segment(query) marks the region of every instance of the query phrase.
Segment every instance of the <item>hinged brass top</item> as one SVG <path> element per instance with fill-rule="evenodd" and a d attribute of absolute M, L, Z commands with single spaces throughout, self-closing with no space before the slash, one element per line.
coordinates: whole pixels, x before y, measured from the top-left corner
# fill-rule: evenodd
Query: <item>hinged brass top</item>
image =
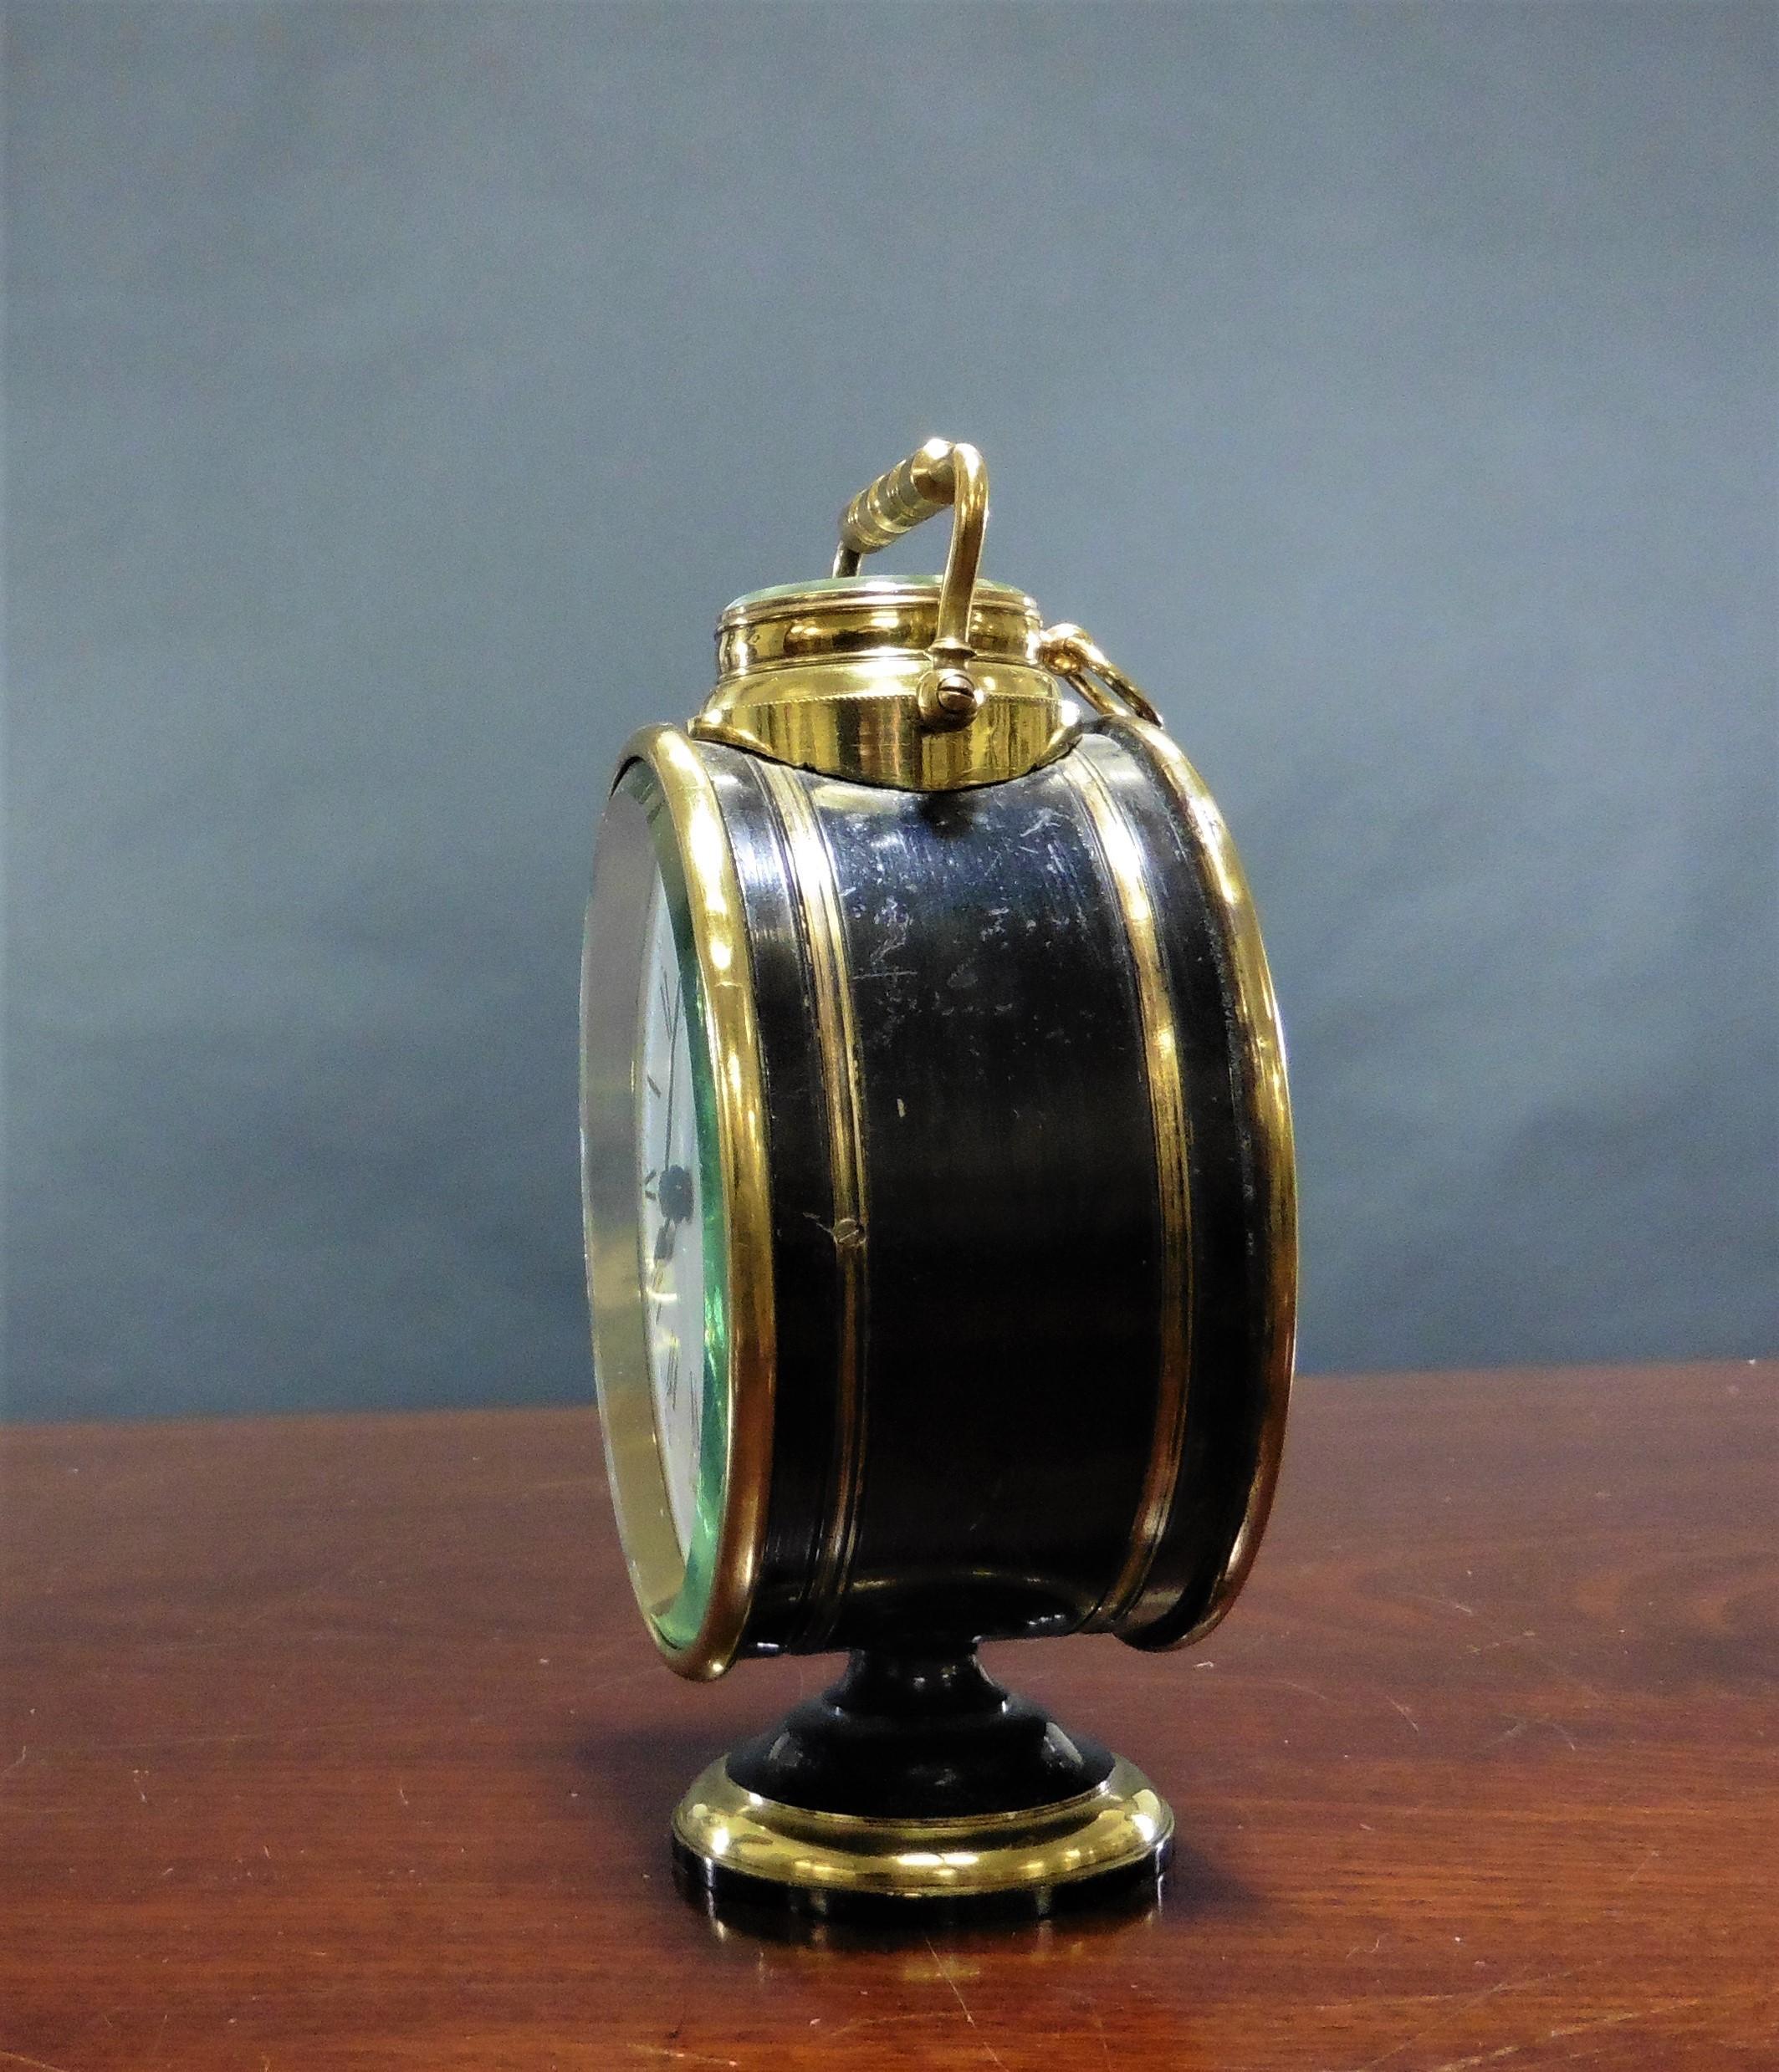
<path fill-rule="evenodd" d="M 950 790 L 1017 778 L 1065 753 L 1079 734 L 1084 714 L 1069 689 L 1100 712 L 1115 709 L 1103 686 L 1149 719 L 1153 712 L 1073 625 L 1045 631 L 1035 603 L 1022 592 L 977 575 L 987 509 L 987 470 L 974 447 L 934 440 L 874 482 L 843 512 L 832 577 L 751 593 L 728 606 L 717 627 L 718 681 L 691 732 L 830 775 L 913 790 Z M 857 574 L 859 559 L 947 507 L 955 513 L 943 575 L 869 579 Z"/>
<path fill-rule="evenodd" d="M 971 707 L 962 723 L 930 724 L 921 713 L 921 689 L 932 677 L 939 579 L 841 579 L 758 592 L 728 606 L 717 629 L 718 682 L 691 731 L 826 774 L 909 789 L 946 790 L 1020 776 L 1062 752 L 1078 732 L 1079 711 L 1034 656 L 1041 621 L 1030 599 L 996 584 L 978 584 L 969 620 Z"/>

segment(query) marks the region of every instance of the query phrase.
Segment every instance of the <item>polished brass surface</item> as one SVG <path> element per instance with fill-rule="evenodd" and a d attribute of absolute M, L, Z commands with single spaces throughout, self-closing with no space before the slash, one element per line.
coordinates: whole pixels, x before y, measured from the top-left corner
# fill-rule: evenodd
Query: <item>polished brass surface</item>
<path fill-rule="evenodd" d="M 1184 1457 L 1192 1353 L 1189 1140 L 1180 1044 L 1139 834 L 1125 816 L 1114 790 L 1095 764 L 1090 740 L 1061 766 L 1082 800 L 1117 894 L 1137 985 L 1152 1120 L 1162 1232 L 1160 1342 L 1153 1435 L 1124 1560 L 1115 1579 L 1085 1623 L 1091 1631 L 1117 1627 L 1140 1597 L 1163 1537 Z"/>
<path fill-rule="evenodd" d="M 853 994 L 832 862 L 803 784 L 787 768 L 767 762 L 761 774 L 781 827 L 798 894 L 800 918 L 811 972 L 815 1033 L 821 1059 L 833 1192 L 831 1235 L 840 1283 L 840 1316 L 835 1375 L 836 1442 L 831 1495 L 805 1610 L 802 1645 L 818 1646 L 828 1636 L 847 1577 L 856 1538 L 864 1432 L 863 1366 L 866 1315 L 866 1170 Z"/>
<path fill-rule="evenodd" d="M 913 790 L 958 789 L 1020 776 L 1062 753 L 1076 736 L 1081 715 L 1035 651 L 1042 623 L 1029 598 L 979 578 L 988 505 L 987 468 L 975 447 L 934 439 L 872 483 L 841 514 L 840 546 L 829 581 L 757 593 L 731 605 L 718 626 L 718 680 L 692 732 L 827 774 Z M 954 520 L 942 577 L 872 582 L 858 576 L 860 560 L 948 507 Z"/>
<path fill-rule="evenodd" d="M 1018 777 L 1063 753 L 1078 735 L 1082 714 L 1053 673 L 1033 659 L 1041 621 L 1035 604 L 1019 591 L 980 580 L 974 584 L 969 628 L 971 681 L 983 697 L 959 725 L 935 727 L 923 720 L 921 701 L 936 681 L 931 656 L 939 621 L 943 583 L 929 578 L 831 579 L 765 590 L 739 599 L 723 612 L 718 630 L 718 683 L 690 732 L 780 761 L 856 781 L 916 790 L 950 790 Z"/>
<path fill-rule="evenodd" d="M 841 542 L 832 569 L 836 578 L 856 575 L 861 555 L 887 546 L 948 505 L 953 511 L 953 531 L 938 600 L 935 631 L 929 647 L 935 676 L 928 719 L 950 698 L 953 718 L 980 703 L 982 692 L 964 666 L 972 657 L 971 608 L 988 513 L 988 475 L 981 454 L 974 446 L 933 439 L 873 482 L 846 507 L 840 522 Z"/>
<path fill-rule="evenodd" d="M 1093 1791 L 1032 1811 L 943 1820 L 886 1820 L 808 1811 L 747 1793 L 732 1782 L 721 1760 L 697 1779 L 674 1813 L 673 1832 L 687 1848 L 708 1863 L 772 1884 L 818 1892 L 929 1900 L 1054 1886 L 1141 1862 L 1169 1839 L 1174 1828 L 1171 1809 L 1138 1771 L 1120 1758 L 1105 1784 Z"/>
<path fill-rule="evenodd" d="M 1185 1064 L 1141 834 L 1100 753 L 1102 732 L 1125 741 L 1174 796 L 1208 868 L 1229 942 L 1235 1008 L 1230 1033 L 1254 1105 L 1270 1271 L 1260 1457 L 1245 1516 L 1192 1640 L 1221 1617 L 1253 1561 L 1276 1478 L 1295 1351 L 1296 1201 L 1291 1118 L 1277 1013 L 1250 898 L 1221 815 L 1148 699 L 1077 625 L 1045 625 L 1029 596 L 979 575 L 989 497 L 986 470 L 975 448 L 933 440 L 872 484 L 844 512 L 833 577 L 750 594 L 727 608 L 718 626 L 718 682 L 687 735 L 652 728 L 634 744 L 667 792 L 693 889 L 693 932 L 708 986 L 724 1202 L 734 1197 L 728 1264 L 733 1313 L 731 1457 L 717 1584 L 694 1641 L 664 1650 L 683 1674 L 718 1674 L 739 1648 L 764 1550 L 774 1355 L 765 1101 L 739 888 L 700 741 L 719 742 L 757 755 L 791 873 L 820 1072 L 839 1285 L 836 1425 L 828 1507 L 816 1526 L 808 1598 L 796 1644 L 818 1647 L 831 1631 L 851 1574 L 864 1465 L 868 1215 L 857 1013 L 833 860 L 805 786 L 780 765 L 909 791 L 940 791 L 995 783 L 1056 763 L 1081 803 L 1118 906 L 1140 1017 L 1161 1221 L 1159 1355 L 1149 1448 L 1125 1553 L 1086 1623 L 1142 1645 L 1171 1609 L 1155 1571 L 1185 1461 L 1193 1355 L 1193 1263 Z M 859 561 L 948 508 L 953 523 L 943 577 L 864 578 Z M 632 1563 L 647 1607 L 657 1565 L 647 1554 Z"/>
<path fill-rule="evenodd" d="M 1134 745 L 1173 793 L 1213 870 L 1214 888 L 1229 926 L 1238 1004 L 1236 1039 L 1257 1113 L 1259 1153 L 1268 1183 L 1271 1222 L 1268 1235 L 1272 1279 L 1267 1303 L 1268 1336 L 1264 1366 L 1265 1402 L 1260 1453 L 1242 1523 L 1199 1622 L 1168 1645 L 1184 1647 L 1203 1638 L 1224 1615 L 1252 1565 L 1272 1503 L 1281 1462 L 1294 1367 L 1297 1279 L 1297 1215 L 1294 1137 L 1282 1028 L 1254 902 L 1227 823 L 1198 773 L 1176 743 L 1160 727 L 1125 715 L 1108 720 L 1108 727 Z M 1118 1630 L 1122 1637 L 1143 1647 L 1142 1622 L 1165 1613 L 1167 1602 L 1146 1603 L 1140 1598 Z"/>
<path fill-rule="evenodd" d="M 696 1631 L 679 1642 L 663 1630 L 663 1620 L 685 1582 L 685 1564 L 662 1502 L 652 1394 L 640 1331 L 601 1340 L 601 1386 L 608 1454 L 631 1579 L 656 1642 L 676 1671 L 694 1680 L 720 1675 L 735 1657 L 752 1601 L 764 1549 L 770 1470 L 776 1337 L 769 1189 L 767 1105 L 741 893 L 713 785 L 695 744 L 673 727 L 656 726 L 633 736 L 621 758 L 613 788 L 631 762 L 645 763 L 660 788 L 684 874 L 713 1084 L 718 1173 L 727 1241 L 724 1261 L 728 1300 L 727 1455 L 723 1501 L 708 1590 Z M 634 1018 L 635 972 L 627 955 L 604 953 L 590 932 L 584 969 L 584 1022 L 590 1020 L 594 995 L 609 1004 L 612 986 L 630 993 L 615 1008 Z M 620 1230 L 589 1257 L 589 1272 L 635 1278 L 636 1243 Z M 621 1288 L 594 1288 L 595 1314 L 621 1314 Z"/>
<path fill-rule="evenodd" d="M 931 575 L 872 575 L 843 579 L 825 578 L 764 589 L 737 599 L 720 615 L 717 630 L 718 678 L 740 677 L 811 661 L 927 653 L 936 628 L 940 579 Z M 975 585 L 969 633 L 976 652 L 983 659 L 1038 667 L 1035 650 L 1043 626 L 1035 600 L 1013 586 L 983 579 Z"/>
<path fill-rule="evenodd" d="M 975 652 L 971 642 L 972 605 L 988 511 L 988 481 L 985 464 L 976 447 L 934 439 L 867 487 L 842 513 L 833 574 L 836 578 L 856 575 L 861 554 L 882 548 L 948 506 L 953 509 L 953 531 L 938 600 L 934 634 L 928 650 L 931 666 L 916 686 L 915 713 L 918 724 L 927 730 L 948 731 L 967 726 L 983 707 L 987 690 L 967 667 Z"/>
<path fill-rule="evenodd" d="M 1037 659 L 1073 686 L 1102 717 L 1117 717 L 1127 712 L 1157 727 L 1164 725 L 1160 715 L 1146 695 L 1111 661 L 1081 627 L 1071 622 L 1061 622 L 1040 632 L 1034 649 Z"/>

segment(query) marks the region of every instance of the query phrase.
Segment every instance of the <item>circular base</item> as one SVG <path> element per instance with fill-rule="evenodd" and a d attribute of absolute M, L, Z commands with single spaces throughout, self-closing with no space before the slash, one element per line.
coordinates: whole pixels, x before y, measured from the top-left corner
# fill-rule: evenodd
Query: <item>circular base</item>
<path fill-rule="evenodd" d="M 676 1874 L 686 1894 L 701 1904 L 791 1911 L 825 1919 L 1005 1917 L 1038 1918 L 1066 1907 L 1100 1903 L 1154 1887 L 1166 1865 L 1174 1827 L 1170 1809 L 1132 1765 L 1117 1758 L 1103 1784 L 1034 1809 L 934 1819 L 889 1819 L 812 1811 L 763 1797 L 736 1784 L 721 1760 L 700 1775 L 674 1812 L 672 1829 Z"/>

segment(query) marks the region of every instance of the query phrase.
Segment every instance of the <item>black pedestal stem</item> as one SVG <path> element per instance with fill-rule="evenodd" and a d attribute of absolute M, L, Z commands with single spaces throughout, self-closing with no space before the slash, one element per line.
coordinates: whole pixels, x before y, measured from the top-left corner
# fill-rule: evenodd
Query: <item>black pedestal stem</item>
<path fill-rule="evenodd" d="M 734 1749 L 728 1762 L 735 1783 L 768 1799 L 811 1810 L 891 1819 L 954 1818 L 1028 1809 L 1091 1790 L 1110 1774 L 1113 1758 L 1099 1744 L 1068 1736 L 1040 1707 L 1010 1693 L 987 1675 L 974 1651 L 931 1654 L 861 1649 L 852 1653 L 842 1678 L 817 1697 L 798 1704 L 779 1726 Z"/>

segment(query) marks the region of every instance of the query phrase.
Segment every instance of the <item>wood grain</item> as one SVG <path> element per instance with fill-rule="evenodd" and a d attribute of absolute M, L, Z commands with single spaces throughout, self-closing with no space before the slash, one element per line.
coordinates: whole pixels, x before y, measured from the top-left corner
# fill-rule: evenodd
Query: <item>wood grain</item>
<path fill-rule="evenodd" d="M 656 1662 L 632 1609 L 615 1546 L 591 1414 L 572 1412 L 46 1428 L 12 1432 L 1 1449 L 0 2068 L 1204 2068 L 1206 2072 L 1529 2072 L 1531 2067 L 1779 2067 L 1779 1364 L 1306 1382 L 1301 1386 L 1274 1532 L 1232 1619 L 1198 1654 L 1145 1658 L 1106 1640 L 1005 1646 L 991 1666 L 1139 1762 L 1176 1804 L 1184 1849 L 1163 1906 L 1142 1916 L 1011 1932 L 795 1944 L 715 1931 L 672 1891 L 662 1830 L 672 1799 L 703 1761 L 822 1678 L 827 1661 L 744 1666 L 718 1687 L 682 1686 Z"/>

